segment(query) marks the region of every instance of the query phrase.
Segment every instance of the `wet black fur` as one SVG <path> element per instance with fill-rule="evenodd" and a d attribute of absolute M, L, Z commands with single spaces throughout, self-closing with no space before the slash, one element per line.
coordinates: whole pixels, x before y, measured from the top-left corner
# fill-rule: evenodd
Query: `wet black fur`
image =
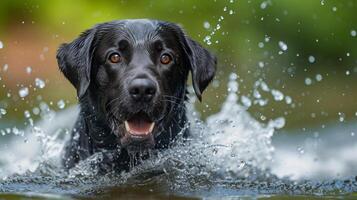
<path fill-rule="evenodd" d="M 199 44 L 187 37 L 179 26 L 173 23 L 154 20 L 120 20 L 99 24 L 81 34 L 78 38 L 70 43 L 61 45 L 58 50 L 57 57 L 59 68 L 76 89 L 80 106 L 80 113 L 65 150 L 63 162 L 65 168 L 71 168 L 79 162 L 98 152 L 108 151 L 117 152 L 115 159 L 110 161 L 120 169 L 128 169 L 130 158 L 127 150 L 132 147 L 122 145 L 120 140 L 123 135 L 123 121 L 133 113 L 144 111 L 156 122 L 157 126 L 154 131 L 154 149 L 167 148 L 179 133 L 183 130 L 183 135 L 188 135 L 188 130 L 184 128 L 187 122 L 184 103 L 186 99 L 186 83 L 190 71 L 193 85 L 197 97 L 201 100 L 202 93 L 213 78 L 216 70 L 216 58 Z M 159 92 L 152 104 L 139 105 L 131 101 L 126 90 L 126 82 L 135 75 L 144 71 L 157 83 Z M 108 64 L 106 55 L 107 49 L 114 48 L 115 51 L 119 51 L 126 60 L 119 65 Z M 162 66 L 156 61 L 162 52 L 167 50 L 174 55 L 174 62 L 168 66 Z"/>

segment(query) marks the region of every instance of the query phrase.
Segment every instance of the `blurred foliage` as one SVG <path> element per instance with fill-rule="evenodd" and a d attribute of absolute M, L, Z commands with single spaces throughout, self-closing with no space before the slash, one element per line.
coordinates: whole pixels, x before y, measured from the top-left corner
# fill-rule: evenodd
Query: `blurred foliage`
<path fill-rule="evenodd" d="M 43 36 L 54 35 L 60 39 L 51 42 L 58 46 L 60 42 L 71 41 L 81 32 L 97 23 L 118 19 L 137 18 L 151 18 L 175 22 L 181 24 L 190 36 L 204 44 L 204 37 L 214 32 L 211 39 L 212 45 L 204 45 L 218 55 L 219 63 L 219 70 L 217 74 L 215 87 L 210 87 L 204 96 L 204 103 L 197 106 L 199 110 L 206 116 L 217 111 L 225 97 L 227 78 L 232 71 L 239 75 L 240 93 L 252 99 L 254 82 L 261 78 L 271 87 L 281 91 L 293 98 L 293 106 L 280 101 L 274 101 L 271 95 L 265 94 L 269 101 L 267 106 L 252 105 L 249 110 L 255 117 L 262 120 L 283 116 L 287 119 L 287 128 L 301 128 L 301 125 L 320 125 L 333 121 L 338 122 L 342 115 L 345 121 L 355 120 L 357 108 L 356 80 L 357 74 L 357 39 L 351 32 L 357 29 L 357 22 L 355 18 L 357 2 L 352 0 L 315 0 L 261 0 L 257 1 L 249 0 L 209 0 L 205 1 L 191 0 L 153 0 L 121 1 L 115 0 L 99 1 L 79 0 L 75 1 L 63 0 L 29 0 L 25 1 L 4 0 L 0 2 L 0 39 L 10 37 L 13 29 L 20 30 L 24 27 L 36 30 Z M 58 90 L 58 84 L 64 84 L 66 89 L 71 86 L 63 79 L 53 81 L 57 78 L 48 77 L 50 82 L 45 93 L 48 97 L 64 98 L 75 104 L 75 93 Z M 287 45 L 287 50 L 283 51 L 279 46 L 280 40 Z M 307 77 L 313 81 L 311 85 L 304 84 Z M 318 73 L 324 79 L 319 82 L 315 78 Z M 315 62 L 309 62 L 308 56 L 314 56 Z M 3 90 L 2 98 L 7 93 Z M 0 59 L 0 67 L 4 64 Z M 60 76 L 58 71 L 54 77 Z M 28 33 L 24 31 L 24 38 Z M 51 66 L 55 70 L 58 66 Z M 17 117 L 16 113 L 10 116 Z M 204 24 L 211 26 L 205 28 Z"/>

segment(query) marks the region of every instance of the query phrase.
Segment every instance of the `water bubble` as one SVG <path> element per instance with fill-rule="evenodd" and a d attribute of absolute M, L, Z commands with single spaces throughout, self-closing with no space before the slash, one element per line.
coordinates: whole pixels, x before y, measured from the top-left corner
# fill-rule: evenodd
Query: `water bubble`
<path fill-rule="evenodd" d="M 281 41 L 278 42 L 280 48 L 282 49 L 280 50 L 286 51 L 288 48 L 287 44 L 285 42 Z"/>
<path fill-rule="evenodd" d="M 251 101 L 248 97 L 243 95 L 241 98 L 241 101 L 245 107 L 249 108 L 251 105 L 252 104 Z"/>
<path fill-rule="evenodd" d="M 31 74 L 32 70 L 31 66 L 27 66 L 26 68 L 26 72 L 27 74 Z"/>
<path fill-rule="evenodd" d="M 315 78 L 317 81 L 321 81 L 323 77 L 322 76 L 321 74 L 317 74 L 315 77 Z"/>
<path fill-rule="evenodd" d="M 207 21 L 206 20 L 203 24 L 203 26 L 205 29 L 209 29 L 211 26 L 209 22 Z"/>
<path fill-rule="evenodd" d="M 273 94 L 274 100 L 278 101 L 282 101 L 284 98 L 284 97 L 283 93 L 278 90 L 272 89 L 271 92 L 272 96 Z"/>
<path fill-rule="evenodd" d="M 306 78 L 305 79 L 305 84 L 307 85 L 311 85 L 312 83 L 312 79 L 308 77 Z"/>
<path fill-rule="evenodd" d="M 314 63 L 315 61 L 315 57 L 311 55 L 308 57 L 308 61 L 311 63 Z"/>
<path fill-rule="evenodd" d="M 357 34 L 356 30 L 351 30 L 350 34 L 351 34 L 352 37 L 355 37 Z"/>
<path fill-rule="evenodd" d="M 19 96 L 23 98 L 24 97 L 26 97 L 29 93 L 29 89 L 26 87 L 24 87 L 20 89 L 19 92 Z"/>
<path fill-rule="evenodd" d="M 264 47 L 264 43 L 263 42 L 259 42 L 258 45 L 259 48 L 263 48 Z"/>
<path fill-rule="evenodd" d="M 348 70 L 347 69 L 345 73 L 347 76 L 350 75 L 350 71 Z"/>
<path fill-rule="evenodd" d="M 264 66 L 264 62 L 260 61 L 258 64 L 260 68 L 263 68 Z"/>
<path fill-rule="evenodd" d="M 333 6 L 335 7 L 332 7 L 332 11 L 336 12 L 337 11 L 337 7 Z"/>
<path fill-rule="evenodd" d="M 65 105 L 65 103 L 62 99 L 58 101 L 57 104 L 58 108 L 63 109 L 64 109 Z"/>
<path fill-rule="evenodd" d="M 41 89 L 45 87 L 45 83 L 42 79 L 38 78 L 36 78 L 35 81 L 35 86 Z"/>
<path fill-rule="evenodd" d="M 0 48 L 1 50 L 4 46 L 1 40 L 0 42 Z"/>

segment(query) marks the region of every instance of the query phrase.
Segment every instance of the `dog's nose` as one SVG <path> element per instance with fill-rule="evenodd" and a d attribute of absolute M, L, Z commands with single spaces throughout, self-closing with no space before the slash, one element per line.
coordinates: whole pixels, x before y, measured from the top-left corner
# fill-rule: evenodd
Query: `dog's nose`
<path fill-rule="evenodd" d="M 129 91 L 130 95 L 135 101 L 139 101 L 148 102 L 152 100 L 156 92 L 156 87 L 155 83 L 151 80 L 146 78 L 139 78 L 132 80 L 129 86 Z"/>

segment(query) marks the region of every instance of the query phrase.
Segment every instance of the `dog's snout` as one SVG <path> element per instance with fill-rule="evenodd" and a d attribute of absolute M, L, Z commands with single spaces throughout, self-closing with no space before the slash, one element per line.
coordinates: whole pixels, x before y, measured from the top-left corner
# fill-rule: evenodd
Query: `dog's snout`
<path fill-rule="evenodd" d="M 129 86 L 129 91 L 131 98 L 135 100 L 136 101 L 148 102 L 152 100 L 156 93 L 156 87 L 155 83 L 151 80 L 146 78 L 137 78 L 132 81 L 131 82 Z"/>

